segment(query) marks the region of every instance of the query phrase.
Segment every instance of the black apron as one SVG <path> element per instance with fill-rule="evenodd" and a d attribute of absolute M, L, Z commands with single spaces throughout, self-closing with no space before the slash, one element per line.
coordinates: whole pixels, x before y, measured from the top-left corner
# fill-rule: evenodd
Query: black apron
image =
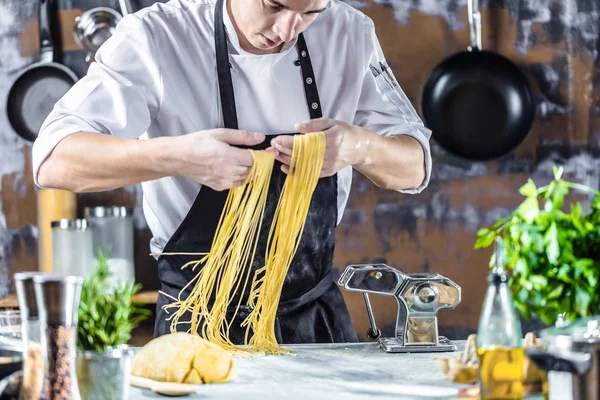
<path fill-rule="evenodd" d="M 342 295 L 337 285 L 333 284 L 332 267 L 337 211 L 337 175 L 320 179 L 313 194 L 301 240 L 284 282 L 275 325 L 276 338 L 279 344 L 353 342 L 358 339 Z M 224 205 L 229 191 L 218 192 L 203 186 L 188 213 L 163 250 L 166 253 L 189 252 L 209 252 Z M 226 30 L 223 21 L 223 0 L 217 0 L 215 11 L 215 42 L 220 95 L 225 128 L 238 129 L 236 110 L 227 46 Z M 189 268 L 181 271 L 181 266 L 192 260 L 198 260 L 200 256 L 165 255 L 158 258 L 158 271 L 162 291 L 176 298 L 181 290 L 197 273 Z M 281 164 L 276 161 L 272 173 L 262 227 L 252 268 L 251 278 L 257 269 L 263 266 L 268 233 L 286 176 L 280 169 Z M 304 37 L 300 33 L 297 43 L 299 57 L 294 64 L 301 67 L 310 118 L 322 117 L 316 83 Z M 234 319 L 229 332 L 231 342 L 243 345 L 246 329 L 239 326 L 251 310 L 245 305 L 248 296 L 247 292 L 235 294 L 242 297 L 242 306 L 234 316 L 234 309 L 228 310 L 228 320 Z M 169 313 L 161 308 L 173 300 L 161 293 L 158 300 L 154 337 L 170 333 Z M 272 136 L 268 136 L 264 143 L 252 148 L 261 149 L 268 147 Z M 178 326 L 179 331 L 186 331 L 190 328 L 189 323 Z M 179 321 L 189 321 L 188 313 Z"/>

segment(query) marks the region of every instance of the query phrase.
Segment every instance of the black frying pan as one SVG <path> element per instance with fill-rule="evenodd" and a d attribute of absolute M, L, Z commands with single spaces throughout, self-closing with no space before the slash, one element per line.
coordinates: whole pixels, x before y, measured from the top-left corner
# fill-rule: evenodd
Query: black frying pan
<path fill-rule="evenodd" d="M 72 86 L 77 80 L 75 73 L 60 63 L 59 50 L 55 48 L 55 42 L 51 24 L 54 7 L 54 0 L 39 0 L 40 61 L 27 67 L 18 77 L 9 91 L 7 106 L 8 119 L 17 134 L 28 141 L 35 141 L 42 124 L 56 103 Z"/>
<path fill-rule="evenodd" d="M 432 132 L 432 136 L 441 147 L 453 154 L 468 159 L 481 161 L 494 159 L 509 153 L 519 146 L 528 135 L 536 113 L 536 106 L 527 80 L 522 71 L 508 59 L 494 52 L 481 50 L 481 25 L 478 0 L 469 0 L 469 21 L 471 32 L 471 45 L 469 49 L 446 58 L 435 68 L 423 88 L 421 106 L 424 123 Z"/>

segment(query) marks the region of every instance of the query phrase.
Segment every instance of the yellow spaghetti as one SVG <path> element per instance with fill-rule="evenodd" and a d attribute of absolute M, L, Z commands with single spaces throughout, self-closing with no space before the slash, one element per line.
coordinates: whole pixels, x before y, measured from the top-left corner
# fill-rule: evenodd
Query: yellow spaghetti
<path fill-rule="evenodd" d="M 248 301 L 251 311 L 241 325 L 246 328 L 245 347 L 238 347 L 229 339 L 229 331 L 232 321 L 228 320 L 227 309 L 234 309 L 236 315 L 241 305 L 242 297 L 239 293 L 245 293 L 251 278 L 251 268 L 258 242 L 274 160 L 273 153 L 268 151 L 252 151 L 254 162 L 245 185 L 230 190 L 209 253 L 199 260 L 187 263 L 182 268 L 203 266 L 196 276 L 181 291 L 177 300 L 164 307 L 177 309 L 170 317 L 172 333 L 178 331 L 177 327 L 182 324 L 189 326 L 188 332 L 197 333 L 200 327 L 202 337 L 234 353 L 284 354 L 289 353 L 278 345 L 275 335 L 275 319 L 284 280 L 299 243 L 311 199 L 319 177 L 325 152 L 325 135 L 321 132 L 295 136 L 289 174 L 286 178 L 268 235 L 264 266 L 256 271 L 252 279 Z M 190 316 L 190 320 L 182 320 L 187 311 Z M 182 298 L 185 292 L 189 292 L 188 297 Z"/>

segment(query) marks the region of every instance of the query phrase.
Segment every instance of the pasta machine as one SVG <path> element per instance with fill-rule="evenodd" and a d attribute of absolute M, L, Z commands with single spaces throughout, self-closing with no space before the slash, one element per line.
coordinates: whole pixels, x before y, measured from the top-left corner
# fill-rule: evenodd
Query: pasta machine
<path fill-rule="evenodd" d="M 394 353 L 417 352 L 434 352 L 457 351 L 457 346 L 444 336 L 438 336 L 438 328 L 437 313 L 443 309 L 453 309 L 461 302 L 461 288 L 455 283 L 441 275 L 432 273 L 426 273 L 406 274 L 385 264 L 365 264 L 361 265 L 348 265 L 337 283 L 347 291 L 362 292 L 365 302 L 371 326 L 367 332 L 368 337 L 373 340 L 378 339 L 382 349 L 387 352 Z M 395 337 L 380 337 L 381 333 L 376 325 L 369 298 L 369 293 L 393 296 L 397 301 L 398 309 L 395 332 Z"/>

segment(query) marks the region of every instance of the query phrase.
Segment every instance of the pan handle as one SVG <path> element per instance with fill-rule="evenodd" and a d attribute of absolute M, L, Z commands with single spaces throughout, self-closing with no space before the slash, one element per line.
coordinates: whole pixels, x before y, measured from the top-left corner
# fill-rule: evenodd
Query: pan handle
<path fill-rule="evenodd" d="M 39 0 L 39 29 L 40 51 L 40 57 L 42 62 L 51 62 L 55 61 L 54 42 L 51 29 L 51 20 L 52 8 L 54 0 Z"/>
<path fill-rule="evenodd" d="M 119 0 L 120 7 L 122 16 L 124 17 L 132 12 L 132 8 L 131 4 L 129 0 Z"/>
<path fill-rule="evenodd" d="M 470 51 L 477 50 L 481 50 L 482 48 L 481 21 L 481 17 L 479 0 L 468 0 L 468 18 L 470 30 L 470 45 L 468 49 Z"/>

